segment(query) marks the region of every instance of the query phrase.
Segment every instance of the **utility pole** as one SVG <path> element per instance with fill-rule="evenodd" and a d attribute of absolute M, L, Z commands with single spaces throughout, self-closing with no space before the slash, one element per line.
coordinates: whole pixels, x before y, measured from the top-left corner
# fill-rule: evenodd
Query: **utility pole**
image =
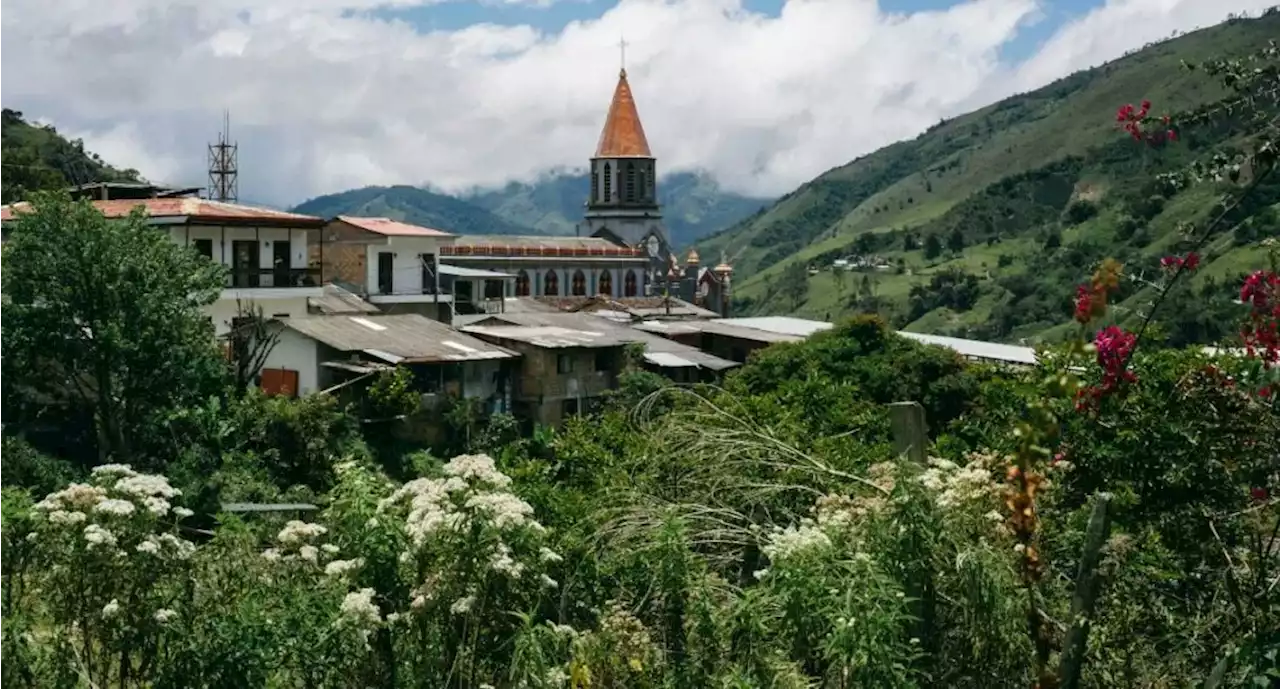
<path fill-rule="evenodd" d="M 238 144 L 231 142 L 229 132 L 229 111 L 224 111 L 223 131 L 219 134 L 217 144 L 208 144 L 208 186 L 207 195 L 212 200 L 235 203 L 238 198 Z"/>

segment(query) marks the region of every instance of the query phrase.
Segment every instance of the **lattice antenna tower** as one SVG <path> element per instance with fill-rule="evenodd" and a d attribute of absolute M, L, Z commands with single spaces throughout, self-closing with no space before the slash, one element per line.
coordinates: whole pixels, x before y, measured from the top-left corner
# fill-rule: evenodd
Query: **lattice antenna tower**
<path fill-rule="evenodd" d="M 223 131 L 219 134 L 217 144 L 208 144 L 208 197 L 213 200 L 227 202 L 236 202 L 238 198 L 238 144 L 230 141 L 229 111 L 224 111 Z"/>

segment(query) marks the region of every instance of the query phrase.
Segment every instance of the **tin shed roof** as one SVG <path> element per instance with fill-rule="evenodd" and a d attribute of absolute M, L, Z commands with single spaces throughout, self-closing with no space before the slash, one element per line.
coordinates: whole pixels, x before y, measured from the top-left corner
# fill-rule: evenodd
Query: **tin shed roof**
<path fill-rule="evenodd" d="M 417 314 L 370 314 L 366 315 L 325 315 L 285 318 L 278 321 L 284 326 L 342 352 L 361 352 L 391 363 L 435 363 L 515 358 L 517 354 L 458 331 L 444 324 Z"/>

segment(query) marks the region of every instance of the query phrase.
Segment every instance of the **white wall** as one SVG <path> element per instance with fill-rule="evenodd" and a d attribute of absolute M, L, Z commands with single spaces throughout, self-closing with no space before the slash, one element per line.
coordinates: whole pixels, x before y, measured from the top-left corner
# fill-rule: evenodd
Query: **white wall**
<path fill-rule="evenodd" d="M 175 226 L 170 229 L 170 235 L 177 244 L 193 246 L 196 239 L 208 239 L 212 241 L 212 259 L 216 262 L 231 267 L 233 263 L 232 242 L 239 240 L 259 240 L 259 267 L 265 269 L 273 268 L 273 243 L 284 241 L 290 243 L 291 268 L 304 268 L 308 266 L 308 233 L 318 235 L 317 231 L 271 227 L 228 227 L 192 225 L 188 226 Z M 260 280 L 263 287 L 271 286 L 271 276 L 263 275 Z"/>
<path fill-rule="evenodd" d="M 486 398 L 496 394 L 499 390 L 496 384 L 496 378 L 501 366 L 500 360 L 484 360 L 463 362 L 463 397 L 468 398 Z"/>
<path fill-rule="evenodd" d="M 319 374 L 318 345 L 316 341 L 287 328 L 276 325 L 280 330 L 280 339 L 267 357 L 264 368 L 278 368 L 299 371 L 298 384 L 300 396 L 319 391 Z"/>
<path fill-rule="evenodd" d="M 378 254 L 389 251 L 394 254 L 392 266 L 393 272 L 392 294 L 422 294 L 422 267 L 420 254 L 435 254 L 438 271 L 440 248 L 454 242 L 454 237 L 390 237 L 386 244 L 371 245 L 367 246 L 365 288 L 369 294 L 378 294 Z"/>
<path fill-rule="evenodd" d="M 251 290 L 258 297 L 246 299 L 241 301 L 249 308 L 261 307 L 264 317 L 269 318 L 277 316 L 305 316 L 308 312 L 308 300 L 306 296 L 298 296 L 297 290 L 285 290 L 291 294 L 287 297 L 275 298 L 269 294 L 262 298 L 262 293 L 268 290 Z M 241 291 L 229 289 L 223 291 L 221 298 L 206 309 L 206 314 L 213 320 L 216 335 L 221 336 L 229 332 L 232 319 L 238 315 L 238 309 L 236 297 Z"/>

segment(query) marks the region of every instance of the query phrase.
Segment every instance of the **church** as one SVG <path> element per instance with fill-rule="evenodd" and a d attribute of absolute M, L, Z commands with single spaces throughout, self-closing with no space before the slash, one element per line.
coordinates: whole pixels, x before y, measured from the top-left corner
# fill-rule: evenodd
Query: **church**
<path fill-rule="evenodd" d="M 625 68 L 621 70 L 596 149 L 589 162 L 589 187 L 583 220 L 577 225 L 577 236 L 540 236 L 461 235 L 449 246 L 441 247 L 440 259 L 453 265 L 506 273 L 516 277 L 508 283 L 506 296 L 554 297 L 559 296 L 660 297 L 666 295 L 682 298 L 723 315 L 727 313 L 732 268 L 724 261 L 712 268 L 702 268 L 696 251 L 690 251 L 682 266 L 671 246 L 658 199 L 656 160 L 648 144 Z"/>

